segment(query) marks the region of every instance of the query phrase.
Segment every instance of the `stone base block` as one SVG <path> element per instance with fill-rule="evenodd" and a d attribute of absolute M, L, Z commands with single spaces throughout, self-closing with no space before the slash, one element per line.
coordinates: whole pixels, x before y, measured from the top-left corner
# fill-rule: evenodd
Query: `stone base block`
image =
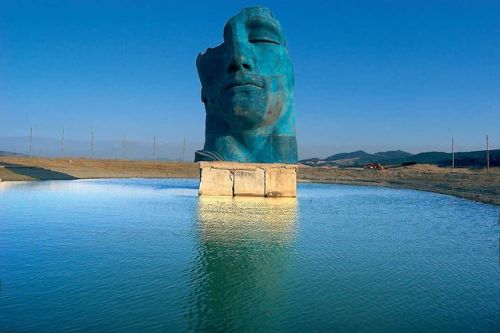
<path fill-rule="evenodd" d="M 200 182 L 199 195 L 208 196 L 232 196 L 285 197 L 296 197 L 297 187 L 296 174 L 297 166 L 288 164 L 245 163 L 229 162 L 200 162 Z"/>
<path fill-rule="evenodd" d="M 225 169 L 211 168 L 201 168 L 201 179 L 206 181 L 200 182 L 199 195 L 229 196 L 233 196 L 233 185 L 234 177 L 233 173 L 229 170 Z"/>
<path fill-rule="evenodd" d="M 296 197 L 296 190 L 297 186 L 296 175 L 296 168 L 270 168 L 266 170 L 265 177 L 265 196 L 272 197 Z"/>

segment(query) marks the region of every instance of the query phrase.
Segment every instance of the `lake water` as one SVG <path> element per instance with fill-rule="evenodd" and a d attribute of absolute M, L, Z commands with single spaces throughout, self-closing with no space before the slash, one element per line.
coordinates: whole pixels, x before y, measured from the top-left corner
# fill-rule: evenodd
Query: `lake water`
<path fill-rule="evenodd" d="M 299 184 L 299 199 L 231 198 L 197 198 L 197 180 L 161 179 L 130 179 L 0 183 L 0 331 L 46 332 L 181 331 L 238 331 L 441 332 L 493 332 L 499 330 L 500 292 L 499 242 L 499 207 L 432 193 L 374 187 L 310 184 Z"/>

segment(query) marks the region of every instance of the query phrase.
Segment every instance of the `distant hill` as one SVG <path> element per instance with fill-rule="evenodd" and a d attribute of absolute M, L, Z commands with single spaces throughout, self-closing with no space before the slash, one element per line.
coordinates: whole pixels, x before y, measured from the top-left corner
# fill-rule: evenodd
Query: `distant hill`
<path fill-rule="evenodd" d="M 413 156 L 413 154 L 404 151 L 398 150 L 394 151 L 379 152 L 374 154 L 373 155 L 385 160 L 403 158 L 407 158 L 411 156 Z"/>
<path fill-rule="evenodd" d="M 325 159 L 315 158 L 301 160 L 300 163 L 311 166 L 325 166 L 348 167 L 361 167 L 366 164 L 371 163 L 380 163 L 386 166 L 398 166 L 404 164 L 432 164 L 440 166 L 450 166 L 452 162 L 452 154 L 443 152 L 425 152 L 417 154 L 413 154 L 399 150 L 394 151 L 379 152 L 372 154 L 360 150 L 350 153 L 341 153 L 329 156 Z M 463 152 L 455 153 L 455 166 L 460 167 L 482 167 L 486 166 L 486 151 Z M 500 149 L 495 150 L 490 150 L 490 166 L 500 166 Z"/>
<path fill-rule="evenodd" d="M 4 151 L 0 151 L 0 156 L 28 156 L 26 155 L 12 152 Z"/>
<path fill-rule="evenodd" d="M 359 149 L 358 151 L 347 153 L 341 153 L 329 156 L 325 159 L 313 158 L 300 161 L 302 164 L 311 165 L 347 166 L 361 166 L 368 163 L 386 163 L 394 160 L 405 159 L 414 156 L 413 154 L 399 150 L 395 151 L 378 152 L 373 154 L 368 153 Z"/>
<path fill-rule="evenodd" d="M 348 153 L 341 153 L 330 156 L 325 159 L 327 161 L 332 161 L 353 160 L 360 160 L 372 157 L 372 154 L 370 154 L 361 150 L 359 150 L 354 152 Z"/>

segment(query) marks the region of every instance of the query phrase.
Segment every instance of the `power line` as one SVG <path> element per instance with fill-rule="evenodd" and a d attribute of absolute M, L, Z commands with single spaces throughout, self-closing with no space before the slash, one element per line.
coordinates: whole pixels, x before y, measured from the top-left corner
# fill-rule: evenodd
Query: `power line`
<path fill-rule="evenodd" d="M 124 159 L 125 147 L 125 134 L 123 134 L 122 137 L 122 144 L 121 159 Z"/>
<path fill-rule="evenodd" d="M 452 146 L 452 171 L 454 171 L 455 167 L 455 160 L 454 145 L 454 140 L 452 136 L 452 144 L 451 142 Z"/>
<path fill-rule="evenodd" d="M 154 135 L 153 142 L 153 160 L 157 159 L 156 158 L 156 138 Z"/>
<path fill-rule="evenodd" d="M 183 143 L 182 157 L 182 161 L 184 161 L 185 157 L 185 138 L 184 136 Z"/>
<path fill-rule="evenodd" d="M 489 137 L 490 136 L 486 135 L 486 158 L 487 170 L 488 172 L 490 167 L 489 154 Z"/>
<path fill-rule="evenodd" d="M 29 149 L 29 157 L 32 158 L 32 135 L 33 131 L 32 130 L 32 126 L 30 129 Z"/>
<path fill-rule="evenodd" d="M 61 142 L 61 157 L 64 157 L 64 141 L 65 131 L 63 127 L 62 131 Z"/>
<path fill-rule="evenodd" d="M 95 132 L 91 131 L 91 159 L 94 159 L 94 133 Z"/>

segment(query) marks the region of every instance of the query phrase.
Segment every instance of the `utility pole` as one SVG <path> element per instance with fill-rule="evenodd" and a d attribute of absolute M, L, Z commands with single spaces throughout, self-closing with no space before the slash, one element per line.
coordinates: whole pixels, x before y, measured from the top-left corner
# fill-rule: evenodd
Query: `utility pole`
<path fill-rule="evenodd" d="M 61 157 L 64 157 L 64 134 L 65 136 L 64 126 L 62 130 L 61 143 Z"/>
<path fill-rule="evenodd" d="M 455 167 L 455 160 L 454 145 L 454 140 L 452 136 L 452 171 L 454 171 Z"/>
<path fill-rule="evenodd" d="M 185 153 L 185 138 L 184 136 L 183 143 L 182 157 L 182 161 L 184 161 Z"/>
<path fill-rule="evenodd" d="M 486 135 L 486 157 L 487 171 L 489 171 L 490 164 L 489 157 L 489 137 L 490 136 Z"/>
<path fill-rule="evenodd" d="M 93 161 L 94 157 L 94 133 L 95 132 L 91 131 L 91 158 Z"/>
<path fill-rule="evenodd" d="M 125 134 L 123 134 L 122 137 L 122 147 L 121 158 L 123 161 L 124 157 L 125 143 Z"/>
<path fill-rule="evenodd" d="M 153 142 L 153 160 L 155 160 L 156 154 L 156 138 L 154 135 Z"/>
<path fill-rule="evenodd" d="M 29 157 L 32 158 L 32 131 L 33 133 L 32 128 L 31 126 L 30 131 L 29 147 Z"/>

